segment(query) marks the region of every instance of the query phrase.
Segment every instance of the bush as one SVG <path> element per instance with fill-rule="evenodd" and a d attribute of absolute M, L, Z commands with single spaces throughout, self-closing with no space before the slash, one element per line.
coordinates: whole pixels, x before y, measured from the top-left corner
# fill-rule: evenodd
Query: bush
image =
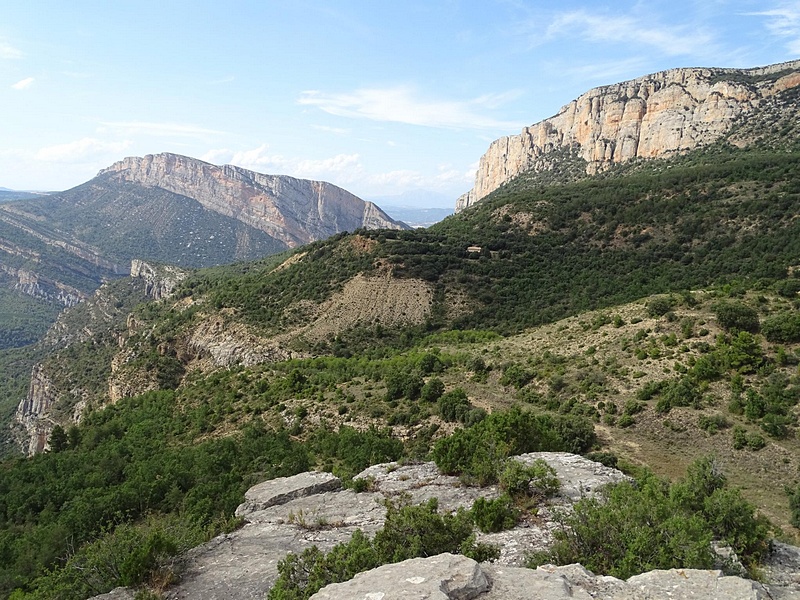
<path fill-rule="evenodd" d="M 303 551 L 300 555 L 290 554 L 278 564 L 278 578 L 267 596 L 271 600 L 305 600 L 328 584 L 349 580 L 358 573 L 375 568 L 383 564 L 392 563 L 416 557 L 431 556 L 445 552 L 465 554 L 478 561 L 489 560 L 498 556 L 499 552 L 495 547 L 475 543 L 471 514 L 463 509 L 454 514 L 439 514 L 437 499 L 431 499 L 427 503 L 416 506 L 387 503 L 387 514 L 384 526 L 371 540 L 358 529 L 350 541 L 336 546 L 329 553 L 324 553 L 314 546 Z"/>
<path fill-rule="evenodd" d="M 728 428 L 731 424 L 730 421 L 720 414 L 713 415 L 701 415 L 698 420 L 698 426 L 710 434 L 716 434 L 719 430 Z"/>
<path fill-rule="evenodd" d="M 755 333 L 759 331 L 759 321 L 757 312 L 752 308 L 742 303 L 738 302 L 723 301 L 712 306 L 712 309 L 716 316 L 718 322 L 722 328 L 728 331 L 746 331 L 751 333 Z"/>
<path fill-rule="evenodd" d="M 557 493 L 560 488 L 560 482 L 554 469 L 542 459 L 537 459 L 529 466 L 516 459 L 509 459 L 499 475 L 499 487 L 512 497 L 529 496 L 549 497 Z"/>
<path fill-rule="evenodd" d="M 475 500 L 471 510 L 471 515 L 474 523 L 482 532 L 487 533 L 497 532 L 513 528 L 517 524 L 518 512 L 514 506 L 513 501 L 509 495 L 505 494 L 493 500 L 488 500 L 482 497 Z"/>
<path fill-rule="evenodd" d="M 500 468 L 508 456 L 539 451 L 560 451 L 576 453 L 583 453 L 589 450 L 595 442 L 594 426 L 588 419 L 569 415 L 561 416 L 524 412 L 517 407 L 508 411 L 492 413 L 474 426 L 456 431 L 448 437 L 438 440 L 432 451 L 432 458 L 443 473 L 462 476 L 466 481 L 483 485 L 489 485 L 497 482 Z"/>
<path fill-rule="evenodd" d="M 576 503 L 573 512 L 560 514 L 561 529 L 555 532 L 556 541 L 549 552 L 532 556 L 529 566 L 550 562 L 562 565 L 578 563 L 597 574 L 611 575 L 623 579 L 654 569 L 689 568 L 710 569 L 716 560 L 710 542 L 715 539 L 728 543 L 746 564 L 756 563 L 768 552 L 769 524 L 763 517 L 756 516 L 754 507 L 745 501 L 737 491 L 725 488 L 725 478 L 716 471 L 713 461 L 704 459 L 692 464 L 684 480 L 671 486 L 647 472 L 636 483 L 624 482 L 604 488 L 601 498 L 585 498 Z"/>
<path fill-rule="evenodd" d="M 672 299 L 666 296 L 660 296 L 651 299 L 647 302 L 646 307 L 648 315 L 652 317 L 657 317 L 665 315 L 672 310 L 673 304 Z"/>
<path fill-rule="evenodd" d="M 438 377 L 434 377 L 427 381 L 421 390 L 420 399 L 423 401 L 431 403 L 435 402 L 445 393 L 445 387 L 443 382 Z"/>
<path fill-rule="evenodd" d="M 793 343 L 800 342 L 800 313 L 796 312 L 782 312 L 766 318 L 762 326 L 762 332 L 767 340 L 774 343 Z"/>
<path fill-rule="evenodd" d="M 465 391 L 460 388 L 456 388 L 444 394 L 438 399 L 438 412 L 443 419 L 450 422 L 464 422 L 468 413 L 473 407 L 469 400 Z"/>
<path fill-rule="evenodd" d="M 796 528 L 800 528 L 800 485 L 798 485 L 793 488 L 787 487 L 785 491 L 789 498 L 789 507 L 791 512 L 791 516 L 790 518 L 792 526 Z"/>

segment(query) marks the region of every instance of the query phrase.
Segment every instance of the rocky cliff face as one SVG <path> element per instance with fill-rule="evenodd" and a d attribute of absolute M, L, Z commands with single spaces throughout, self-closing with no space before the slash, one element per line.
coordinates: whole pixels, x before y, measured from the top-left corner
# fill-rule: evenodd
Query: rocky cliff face
<path fill-rule="evenodd" d="M 761 68 L 745 70 L 696 68 L 672 69 L 621 83 L 592 89 L 565 106 L 554 116 L 524 129 L 519 135 L 503 137 L 493 142 L 480 161 L 473 189 L 457 200 L 456 211 L 460 211 L 477 202 L 506 182 L 524 172 L 552 170 L 558 161 L 557 152 L 568 148 L 585 161 L 587 172 L 596 172 L 613 164 L 636 158 L 664 157 L 714 142 L 729 131 L 737 119 L 752 112 L 767 99 L 800 85 L 800 60 Z"/>
<path fill-rule="evenodd" d="M 167 153 L 142 157 L 129 157 L 100 172 L 98 176 L 107 175 L 120 182 L 133 182 L 149 187 L 156 187 L 197 200 L 206 208 L 254 227 L 285 243 L 289 248 L 325 238 L 342 231 L 352 231 L 359 228 L 378 228 L 401 229 L 406 227 L 393 220 L 375 205 L 364 201 L 344 190 L 327 182 L 303 180 L 281 175 L 265 175 L 230 165 L 216 166 L 193 158 Z"/>

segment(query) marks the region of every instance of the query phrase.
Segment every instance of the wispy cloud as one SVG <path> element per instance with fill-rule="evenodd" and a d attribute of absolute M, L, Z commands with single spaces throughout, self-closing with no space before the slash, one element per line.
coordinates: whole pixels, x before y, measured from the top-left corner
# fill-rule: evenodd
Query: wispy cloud
<path fill-rule="evenodd" d="M 332 175 L 355 171 L 361 171 L 362 167 L 359 154 L 339 154 L 332 157 L 314 160 L 310 159 L 287 158 L 279 154 L 270 154 L 268 145 L 264 144 L 256 148 L 242 151 L 233 151 L 226 149 L 214 149 L 201 156 L 202 160 L 218 164 L 222 163 L 231 164 L 259 172 L 275 174 L 284 174 L 302 178 L 310 178 L 321 179 Z"/>
<path fill-rule="evenodd" d="M 0 59 L 19 59 L 23 57 L 23 52 L 4 41 L 0 41 Z"/>
<path fill-rule="evenodd" d="M 83 138 L 73 142 L 41 148 L 35 155 L 36 160 L 49 162 L 78 163 L 108 154 L 116 156 L 123 152 L 132 145 L 130 141 L 108 142 L 93 138 Z"/>
<path fill-rule="evenodd" d="M 292 158 L 270 153 L 268 145 L 264 144 L 256 148 L 242 151 L 233 151 L 226 149 L 216 149 L 208 152 L 200 159 L 216 164 L 232 164 L 262 173 L 283 174 L 301 178 L 329 181 L 365 195 L 385 193 L 396 193 L 406 187 L 448 191 L 454 188 L 462 187 L 466 189 L 471 185 L 478 164 L 471 165 L 467 171 L 448 165 L 440 165 L 435 173 L 429 174 L 410 169 L 401 169 L 384 172 L 371 172 L 365 167 L 359 154 L 342 154 L 320 159 L 306 159 Z"/>
<path fill-rule="evenodd" d="M 333 127 L 321 125 L 312 125 L 312 129 L 313 128 L 317 130 L 335 134 L 340 135 L 345 135 L 350 133 L 349 129 Z"/>
<path fill-rule="evenodd" d="M 24 90 L 30 87 L 34 83 L 35 79 L 32 77 L 28 77 L 17 82 L 10 86 L 12 89 L 19 90 Z"/>
<path fill-rule="evenodd" d="M 223 132 L 197 126 L 192 124 L 147 122 L 137 121 L 131 121 L 129 122 L 105 122 L 101 123 L 100 132 L 111 131 L 130 136 L 139 135 L 147 135 L 161 137 L 179 136 L 180 137 L 204 137 L 210 135 L 221 135 Z"/>
<path fill-rule="evenodd" d="M 706 28 L 695 25 L 655 25 L 650 21 L 634 16 L 622 14 L 609 15 L 592 13 L 586 10 L 577 10 L 560 14 L 551 22 L 546 32 L 546 38 L 550 40 L 568 35 L 576 36 L 592 42 L 638 44 L 652 47 L 669 56 L 704 54 L 714 42 L 714 36 Z"/>
<path fill-rule="evenodd" d="M 640 56 L 636 56 L 628 59 L 601 63 L 594 63 L 577 66 L 570 66 L 564 69 L 565 72 L 586 81 L 613 81 L 630 76 L 631 73 L 641 73 L 647 63 L 646 59 Z"/>
<path fill-rule="evenodd" d="M 493 118 L 484 113 L 499 105 L 503 95 L 487 95 L 476 99 L 464 101 L 450 100 L 431 100 L 419 98 L 411 88 L 402 86 L 389 88 L 371 88 L 359 89 L 349 93 L 329 93 L 318 91 L 304 91 L 298 100 L 298 104 L 317 107 L 325 112 L 338 116 L 367 119 L 376 121 L 401 123 L 429 127 L 463 129 L 519 129 L 523 124 Z"/>
<path fill-rule="evenodd" d="M 777 8 L 764 11 L 744 13 L 749 16 L 758 16 L 767 18 L 766 27 L 775 36 L 787 39 L 786 45 L 789 52 L 796 55 L 800 55 L 800 2 L 789 2 L 781 5 Z"/>

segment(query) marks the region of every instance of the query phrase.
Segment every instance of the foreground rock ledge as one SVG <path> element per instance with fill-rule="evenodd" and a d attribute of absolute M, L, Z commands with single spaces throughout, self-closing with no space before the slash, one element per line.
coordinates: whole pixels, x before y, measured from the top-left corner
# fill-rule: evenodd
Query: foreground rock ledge
<path fill-rule="evenodd" d="M 720 571 L 687 569 L 649 572 L 624 581 L 610 577 L 596 576 L 577 564 L 563 567 L 546 566 L 535 570 L 491 565 L 481 565 L 469 558 L 446 553 L 434 557 L 414 559 L 381 567 L 358 575 L 348 582 L 329 585 L 310 598 L 314 600 L 529 600 L 537 599 L 552 600 L 653 600 L 667 598 L 674 600 L 756 600 L 772 598 L 761 584 L 736 577 L 723 576 Z"/>
<path fill-rule="evenodd" d="M 239 530 L 219 536 L 187 553 L 179 560 L 180 582 L 164 594 L 167 600 L 190 599 L 217 600 L 264 599 L 278 577 L 277 564 L 290 552 L 299 553 L 314 544 L 324 551 L 349 540 L 357 528 L 371 536 L 383 526 L 386 511 L 382 501 L 404 495 L 417 504 L 436 497 L 441 512 L 470 507 L 477 497 L 493 498 L 500 494 L 496 487 L 479 488 L 462 486 L 457 478 L 440 474 L 434 463 L 407 465 L 389 464 L 371 466 L 356 477 L 372 479 L 369 492 L 358 493 L 342 488 L 339 479 L 328 473 L 307 473 L 263 482 L 251 488 L 236 512 L 246 523 Z M 501 600 L 563 598 L 629 600 L 672 598 L 772 598 L 776 600 L 800 600 L 800 548 L 775 543 L 777 550 L 764 568 L 771 596 L 764 595 L 760 586 L 747 580 L 722 577 L 715 571 L 658 571 L 633 578 L 626 583 L 610 577 L 594 576 L 579 565 L 533 570 L 522 568 L 527 552 L 546 549 L 552 542 L 552 509 L 570 506 L 582 497 L 591 496 L 607 484 L 626 479 L 622 473 L 582 457 L 566 453 L 533 453 L 515 457 L 526 464 L 541 458 L 554 468 L 562 485 L 559 495 L 540 508 L 536 520 L 499 533 L 479 536 L 479 541 L 498 544 L 502 554 L 496 563 L 476 565 L 470 559 L 448 555 L 407 561 L 423 571 L 411 576 L 406 563 L 387 565 L 375 570 L 386 577 L 395 572 L 405 576 L 399 588 L 373 589 L 343 597 L 371 600 L 388 600 L 392 598 L 485 598 Z M 105 600 L 131 600 L 134 594 L 129 590 L 120 589 L 98 598 Z M 670 595 L 675 585 L 679 590 L 690 583 L 695 595 Z M 732 595 L 731 588 L 741 585 L 745 595 Z M 370 572 L 358 576 L 359 583 L 372 576 Z M 408 587 L 408 595 L 390 596 Z M 330 587 L 318 593 L 332 593 Z M 487 588 L 479 580 L 485 578 Z"/>

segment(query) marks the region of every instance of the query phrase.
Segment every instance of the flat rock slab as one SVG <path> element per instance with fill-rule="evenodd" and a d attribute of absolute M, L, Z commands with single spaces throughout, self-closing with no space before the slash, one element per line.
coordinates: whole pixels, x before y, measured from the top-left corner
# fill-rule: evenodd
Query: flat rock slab
<path fill-rule="evenodd" d="M 235 514 L 248 520 L 248 515 L 253 512 L 263 510 L 275 505 L 280 505 L 296 498 L 305 497 L 325 492 L 336 491 L 342 487 L 341 481 L 332 474 L 324 472 L 308 472 L 289 477 L 283 477 L 263 482 L 249 489 L 245 494 L 245 502 L 237 508 Z"/>
<path fill-rule="evenodd" d="M 429 558 L 410 559 L 399 563 L 385 565 L 355 576 L 352 580 L 327 586 L 312 596 L 313 600 L 472 600 L 489 589 L 489 583 L 479 564 L 467 557 L 445 553 Z"/>
<path fill-rule="evenodd" d="M 410 560 L 392 565 L 386 565 L 358 575 L 349 582 L 329 585 L 310 598 L 314 600 L 405 600 L 466 600 L 476 598 L 480 600 L 764 600 L 771 598 L 760 583 L 735 577 L 723 576 L 720 571 L 681 569 L 652 571 L 623 581 L 610 577 L 596 576 L 579 565 L 560 567 L 548 566 L 534 570 L 490 564 L 479 565 L 470 559 L 443 553 L 434 557 Z"/>
<path fill-rule="evenodd" d="M 659 600 L 666 598 L 677 600 L 766 600 L 770 597 L 759 583 L 733 576 L 723 576 L 720 571 L 709 570 L 674 569 L 672 570 L 657 570 L 632 577 L 627 580 L 627 588 L 614 595 L 612 600 Z"/>

